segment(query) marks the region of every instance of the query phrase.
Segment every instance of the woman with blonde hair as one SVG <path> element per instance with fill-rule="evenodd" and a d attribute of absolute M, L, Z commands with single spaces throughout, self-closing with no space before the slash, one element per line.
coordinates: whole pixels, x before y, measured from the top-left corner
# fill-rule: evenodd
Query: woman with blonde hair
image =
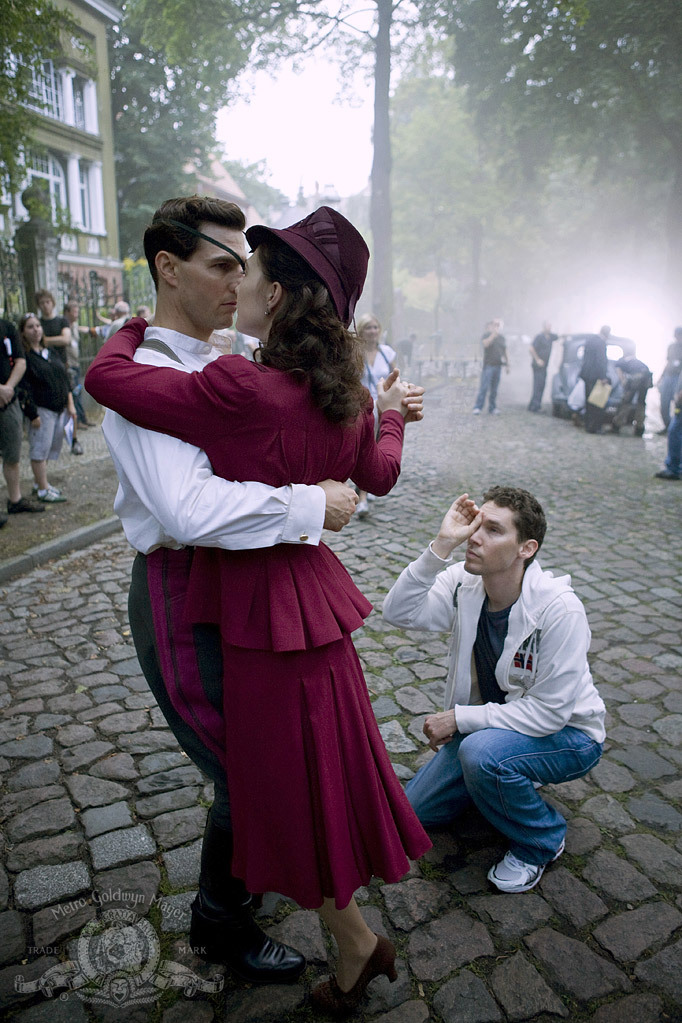
<path fill-rule="evenodd" d="M 381 382 L 386 379 L 395 367 L 396 352 L 388 345 L 380 343 L 382 332 L 381 324 L 374 314 L 363 314 L 358 320 L 356 326 L 357 335 L 362 345 L 364 363 L 362 377 L 362 381 L 376 403 Z M 360 519 L 365 518 L 369 512 L 369 501 L 374 499 L 374 495 L 359 489 L 356 513 Z"/>

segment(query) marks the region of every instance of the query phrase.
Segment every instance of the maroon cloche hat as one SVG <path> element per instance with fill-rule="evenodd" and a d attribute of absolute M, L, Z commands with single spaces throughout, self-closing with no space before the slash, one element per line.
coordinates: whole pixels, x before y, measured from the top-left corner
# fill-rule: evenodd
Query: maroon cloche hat
<path fill-rule="evenodd" d="M 336 210 L 324 205 L 300 221 L 284 229 L 272 229 L 262 225 L 256 225 L 246 230 L 245 235 L 253 250 L 269 235 L 274 235 L 295 250 L 308 264 L 327 286 L 337 313 L 344 326 L 348 327 L 353 317 L 355 307 L 364 286 L 369 258 L 369 251 L 363 238 L 354 226 Z"/>

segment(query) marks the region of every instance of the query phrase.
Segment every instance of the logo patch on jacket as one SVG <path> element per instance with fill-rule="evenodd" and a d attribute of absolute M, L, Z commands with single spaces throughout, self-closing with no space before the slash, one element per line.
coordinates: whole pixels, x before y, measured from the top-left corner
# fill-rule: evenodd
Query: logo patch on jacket
<path fill-rule="evenodd" d="M 519 647 L 514 655 L 512 668 L 510 674 L 514 681 L 526 688 L 530 687 L 534 680 L 538 654 L 541 630 L 535 630 Z"/>

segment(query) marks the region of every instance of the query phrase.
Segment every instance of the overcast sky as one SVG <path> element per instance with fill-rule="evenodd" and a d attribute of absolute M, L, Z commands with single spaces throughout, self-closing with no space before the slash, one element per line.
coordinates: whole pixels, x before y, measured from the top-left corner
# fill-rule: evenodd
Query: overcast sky
<path fill-rule="evenodd" d="M 250 163 L 265 159 L 270 172 L 269 183 L 294 200 L 301 185 L 305 194 L 312 194 L 316 181 L 321 188 L 333 185 L 341 196 L 353 195 L 366 187 L 371 169 L 371 133 L 373 113 L 372 87 L 361 79 L 357 81 L 352 101 L 337 99 L 339 67 L 326 55 L 312 57 L 301 74 L 282 69 L 275 78 L 270 72 L 260 72 L 245 77 L 244 82 L 252 85 L 250 102 L 240 101 L 220 112 L 217 121 L 217 138 L 225 147 L 228 158 Z"/>

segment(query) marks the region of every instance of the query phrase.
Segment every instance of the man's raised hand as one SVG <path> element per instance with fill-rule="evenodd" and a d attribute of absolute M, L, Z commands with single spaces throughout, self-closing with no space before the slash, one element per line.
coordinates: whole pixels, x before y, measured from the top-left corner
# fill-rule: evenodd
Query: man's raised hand
<path fill-rule="evenodd" d="M 456 499 L 446 513 L 439 530 L 438 535 L 431 545 L 434 552 L 441 558 L 448 558 L 454 549 L 466 541 L 475 531 L 479 526 L 482 520 L 482 515 L 476 503 L 465 493 Z"/>

